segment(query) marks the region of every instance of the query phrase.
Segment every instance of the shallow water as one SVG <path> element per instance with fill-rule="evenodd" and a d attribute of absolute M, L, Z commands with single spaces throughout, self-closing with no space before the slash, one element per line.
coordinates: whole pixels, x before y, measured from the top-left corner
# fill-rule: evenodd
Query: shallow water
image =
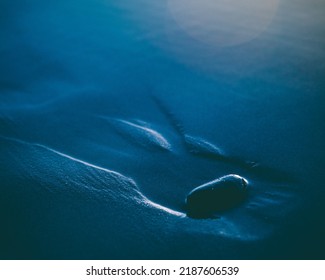
<path fill-rule="evenodd" d="M 325 33 L 324 4 L 319 0 L 304 2 L 300 0 L 259 1 L 258 5 L 252 0 L 242 1 L 243 8 L 233 1 L 201 1 L 199 7 L 196 0 L 186 7 L 183 0 L 95 1 L 2 1 L 0 5 L 0 91 L 0 216 L 2 223 L 0 238 L 0 258 L 5 259 L 116 259 L 307 259 L 324 258 L 325 221 L 322 217 L 324 212 L 324 115 Z M 185 197 L 192 189 L 228 174 L 237 174 L 249 180 L 249 193 L 243 203 L 210 219 L 193 219 L 186 216 Z"/>

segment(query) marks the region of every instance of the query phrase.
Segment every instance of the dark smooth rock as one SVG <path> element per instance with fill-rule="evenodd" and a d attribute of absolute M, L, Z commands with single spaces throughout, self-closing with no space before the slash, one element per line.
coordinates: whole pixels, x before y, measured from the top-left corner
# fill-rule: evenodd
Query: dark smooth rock
<path fill-rule="evenodd" d="M 247 192 L 248 181 L 242 177 L 238 175 L 231 174 L 217 179 L 202 185 L 192 190 L 188 195 L 186 199 L 186 209 L 188 217 L 199 218 L 206 218 L 213 217 L 216 213 L 228 210 L 236 206 L 241 203 L 245 199 Z"/>

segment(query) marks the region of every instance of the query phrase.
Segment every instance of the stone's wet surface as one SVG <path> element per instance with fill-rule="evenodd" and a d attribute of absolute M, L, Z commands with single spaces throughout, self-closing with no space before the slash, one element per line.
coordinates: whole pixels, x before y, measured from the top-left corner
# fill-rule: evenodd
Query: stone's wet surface
<path fill-rule="evenodd" d="M 247 194 L 248 181 L 240 176 L 231 174 L 217 179 L 200 186 L 191 191 L 188 195 L 186 199 L 186 209 L 188 217 L 199 218 L 208 218 L 212 217 L 216 214 L 230 209 L 238 205 L 243 202 Z"/>

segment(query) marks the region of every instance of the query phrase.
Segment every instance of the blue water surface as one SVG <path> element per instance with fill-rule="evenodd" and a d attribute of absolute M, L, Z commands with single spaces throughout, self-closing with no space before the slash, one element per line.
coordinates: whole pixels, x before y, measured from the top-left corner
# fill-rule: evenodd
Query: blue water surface
<path fill-rule="evenodd" d="M 85 0 L 46 1 L 34 0 L 17 0 L 0 2 L 0 259 L 324 259 L 325 213 L 324 163 L 325 47 L 325 6 L 322 0 L 264 1 L 269 8 L 260 14 L 245 14 L 235 1 L 203 1 L 192 6 L 180 0 L 135 1 Z M 193 188 L 228 174 L 237 174 L 249 180 L 249 191 L 246 200 L 238 206 L 206 219 L 193 219 L 186 215 L 185 197 Z M 256 1 L 246 1 L 249 13 L 255 10 Z M 230 13 L 222 18 L 223 11 Z"/>

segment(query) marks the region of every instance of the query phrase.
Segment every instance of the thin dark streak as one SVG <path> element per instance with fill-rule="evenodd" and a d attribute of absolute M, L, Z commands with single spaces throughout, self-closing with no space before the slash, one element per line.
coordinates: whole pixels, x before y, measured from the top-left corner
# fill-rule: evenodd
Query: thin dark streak
<path fill-rule="evenodd" d="M 184 142 L 185 140 L 185 132 L 183 127 L 178 120 L 174 113 L 171 112 L 163 102 L 163 101 L 153 94 L 150 95 L 150 96 L 159 109 L 160 111 L 166 118 L 171 125 L 176 131 L 183 140 Z"/>

